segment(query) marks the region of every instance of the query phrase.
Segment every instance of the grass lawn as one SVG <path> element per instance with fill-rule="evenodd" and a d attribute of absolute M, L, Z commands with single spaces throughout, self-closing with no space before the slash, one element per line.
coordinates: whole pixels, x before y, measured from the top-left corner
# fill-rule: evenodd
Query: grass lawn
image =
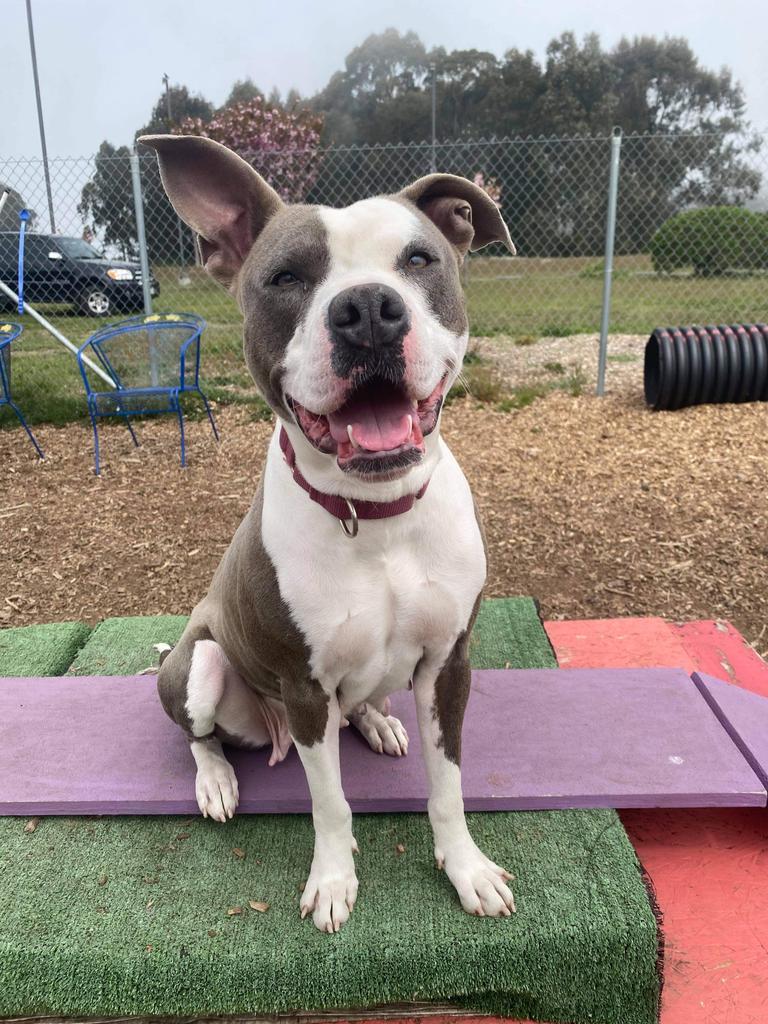
<path fill-rule="evenodd" d="M 603 261 L 592 257 L 519 259 L 508 258 L 471 258 L 465 278 L 473 334 L 525 336 L 562 336 L 599 331 L 603 288 Z M 765 275 L 695 278 L 691 274 L 655 275 L 648 256 L 617 256 L 614 267 L 610 325 L 610 333 L 649 334 L 656 326 L 670 325 L 765 321 L 768 316 L 768 282 Z"/>
<path fill-rule="evenodd" d="M 473 333 L 534 340 L 540 336 L 598 332 L 603 284 L 601 260 L 590 257 L 547 259 L 472 257 L 464 273 Z M 614 275 L 610 332 L 648 335 L 655 326 L 691 323 L 715 323 L 768 320 L 768 289 L 765 275 L 698 278 L 684 274 L 661 277 L 653 273 L 647 256 L 617 257 Z M 180 287 L 176 267 L 153 267 L 162 289 L 154 307 L 156 312 L 196 312 L 209 323 L 203 338 L 201 379 L 205 390 L 215 401 L 252 403 L 257 416 L 264 408 L 254 391 L 242 357 L 241 322 L 234 300 L 198 268 L 191 269 L 191 286 Z M 86 415 L 83 385 L 74 358 L 28 316 L 24 317 L 25 332 L 13 347 L 13 394 L 29 421 L 63 423 Z M 100 324 L 95 319 L 79 316 L 65 306 L 40 306 L 40 311 L 77 346 Z M 0 414 L 0 426 L 11 425 L 12 413 Z M 5 313 L 6 319 L 17 319 L 12 313 Z"/>

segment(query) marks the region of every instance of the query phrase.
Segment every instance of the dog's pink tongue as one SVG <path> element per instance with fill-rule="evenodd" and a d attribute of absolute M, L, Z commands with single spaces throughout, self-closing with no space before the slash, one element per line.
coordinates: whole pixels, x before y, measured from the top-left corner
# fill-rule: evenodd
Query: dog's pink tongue
<path fill-rule="evenodd" d="M 331 435 L 338 442 L 349 441 L 347 426 L 352 426 L 352 437 L 358 446 L 372 452 L 389 451 L 407 442 L 411 433 L 411 418 L 416 415 L 415 405 L 403 394 L 394 390 L 386 393 L 368 394 L 364 392 L 354 396 L 341 408 L 328 416 Z"/>

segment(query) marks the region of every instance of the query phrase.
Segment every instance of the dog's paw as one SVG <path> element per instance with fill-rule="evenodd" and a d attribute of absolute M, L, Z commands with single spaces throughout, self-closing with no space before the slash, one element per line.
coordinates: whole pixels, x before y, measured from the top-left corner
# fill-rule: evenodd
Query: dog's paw
<path fill-rule="evenodd" d="M 357 899 L 358 885 L 351 849 L 346 856 L 338 858 L 324 857 L 315 853 L 309 878 L 305 884 L 300 902 L 302 920 L 311 913 L 314 924 L 321 931 L 328 933 L 338 932 L 349 917 Z"/>
<path fill-rule="evenodd" d="M 366 740 L 371 748 L 375 752 L 397 757 L 407 755 L 409 741 L 407 733 L 401 722 L 396 717 L 383 714 L 366 703 L 364 709 L 350 716 L 352 723 Z"/>
<path fill-rule="evenodd" d="M 491 861 L 472 843 L 444 853 L 435 849 L 435 855 L 438 868 L 443 868 L 456 890 L 463 908 L 466 912 L 476 916 L 507 917 L 516 911 L 513 894 L 507 883 L 512 878 L 511 874 Z"/>
<path fill-rule="evenodd" d="M 233 768 L 224 757 L 211 756 L 198 768 L 195 786 L 198 805 L 204 817 L 210 817 L 217 821 L 225 822 L 233 817 L 239 800 L 239 793 L 237 779 Z"/>

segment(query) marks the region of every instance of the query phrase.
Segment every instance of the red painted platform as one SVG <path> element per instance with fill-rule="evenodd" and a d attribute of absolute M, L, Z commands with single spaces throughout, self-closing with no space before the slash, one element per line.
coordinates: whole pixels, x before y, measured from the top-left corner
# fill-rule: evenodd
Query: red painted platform
<path fill-rule="evenodd" d="M 768 814 L 759 811 L 723 810 L 635 810 L 621 812 L 622 820 L 644 866 L 653 882 L 664 919 L 666 958 L 661 1024 L 762 1024 L 768 1020 Z M 659 619 L 620 619 L 545 623 L 546 629 L 561 664 L 568 667 L 611 667 L 665 665 L 700 671 L 768 697 L 768 667 L 730 624 L 710 621 L 671 625 Z"/>

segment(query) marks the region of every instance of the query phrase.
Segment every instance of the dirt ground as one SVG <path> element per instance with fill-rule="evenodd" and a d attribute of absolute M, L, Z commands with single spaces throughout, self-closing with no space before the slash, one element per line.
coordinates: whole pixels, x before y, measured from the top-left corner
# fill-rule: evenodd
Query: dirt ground
<path fill-rule="evenodd" d="M 599 337 L 593 333 L 562 337 L 544 337 L 536 339 L 534 344 L 521 344 L 514 339 L 503 336 L 473 339 L 472 346 L 485 360 L 494 364 L 508 387 L 512 388 L 539 383 L 554 383 L 558 376 L 575 375 L 582 379 L 584 391 L 594 391 L 598 373 Z M 643 361 L 647 335 L 610 335 L 606 365 L 606 391 L 612 394 L 643 395 Z"/>
<path fill-rule="evenodd" d="M 764 654 L 768 648 L 768 404 L 699 407 L 674 413 L 649 413 L 632 386 L 602 400 L 556 392 L 519 411 L 499 413 L 470 399 L 455 402 L 444 412 L 443 433 L 468 474 L 486 525 L 491 551 L 488 595 L 530 594 L 540 599 L 546 618 L 659 615 L 672 619 L 727 618 Z M 93 475 L 90 432 L 83 423 L 36 431 L 48 458 L 40 465 L 20 430 L 1 433 L 3 464 L 0 470 L 0 520 L 3 556 L 0 560 L 0 626 L 72 619 L 91 621 L 115 615 L 188 612 L 202 594 L 254 491 L 271 426 L 251 420 L 244 408 L 230 407 L 217 410 L 223 441 L 216 447 L 203 421 L 190 423 L 189 469 L 179 469 L 176 425 L 169 417 L 140 425 L 141 449 L 133 449 L 124 426 L 104 427 L 105 470 L 99 480 Z"/>

